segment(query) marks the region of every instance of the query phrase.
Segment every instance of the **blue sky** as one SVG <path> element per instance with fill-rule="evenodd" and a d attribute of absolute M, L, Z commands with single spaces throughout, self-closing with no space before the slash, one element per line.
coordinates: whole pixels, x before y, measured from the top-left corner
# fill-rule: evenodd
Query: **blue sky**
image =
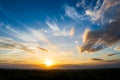
<path fill-rule="evenodd" d="M 52 60 L 55 64 L 60 65 L 60 64 L 65 65 L 67 64 L 82 65 L 86 64 L 91 65 L 114 64 L 118 64 L 120 58 L 120 53 L 119 55 L 120 49 L 119 41 L 120 39 L 120 27 L 119 29 L 120 11 L 119 13 L 120 5 L 119 7 L 120 1 L 118 0 L 115 1 L 111 0 L 8 0 L 0 0 L 0 64 L 44 64 L 45 60 L 47 59 Z M 67 61 L 64 64 L 63 61 Z"/>

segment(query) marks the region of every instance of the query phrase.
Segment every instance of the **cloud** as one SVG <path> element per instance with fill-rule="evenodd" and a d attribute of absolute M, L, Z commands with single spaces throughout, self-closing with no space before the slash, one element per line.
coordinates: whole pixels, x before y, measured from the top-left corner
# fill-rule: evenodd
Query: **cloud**
<path fill-rule="evenodd" d="M 114 8 L 114 12 L 115 10 L 114 15 L 111 11 L 111 6 L 113 6 L 113 4 L 111 4 L 110 3 L 112 2 L 107 2 L 109 3 L 105 2 L 108 4 L 106 5 L 110 4 L 109 6 L 106 6 L 108 7 L 104 9 L 108 11 L 103 11 L 105 12 L 104 14 L 104 18 L 107 18 L 110 17 L 110 19 L 114 19 L 115 20 L 109 23 L 109 22 L 110 21 L 106 22 L 106 19 L 104 20 L 106 24 L 100 26 L 102 27 L 96 30 L 90 30 L 86 29 L 83 35 L 83 44 L 80 48 L 81 52 L 85 51 L 92 52 L 98 51 L 111 46 L 117 43 L 119 43 L 120 39 L 120 26 L 119 28 L 120 22 L 119 23 L 120 19 L 120 15 L 117 14 L 120 14 L 120 11 L 117 10 L 120 9 L 120 6 L 116 7 L 115 6 Z M 108 16 L 108 15 L 112 15 L 113 16 Z M 114 7 L 115 5 L 115 4 L 114 2 Z M 116 4 L 118 4 L 117 2 Z"/>
<path fill-rule="evenodd" d="M 46 22 L 46 23 L 52 31 L 59 31 L 59 27 L 58 26 L 55 22 L 51 23 L 47 21 Z"/>
<path fill-rule="evenodd" d="M 120 46 L 117 46 L 113 49 L 116 51 L 120 51 Z"/>
<path fill-rule="evenodd" d="M 81 2 L 77 2 L 76 5 L 76 7 L 81 7 L 85 9 L 88 8 L 86 4 L 87 0 L 81 0 Z"/>
<path fill-rule="evenodd" d="M 27 44 L 23 43 L 20 43 L 13 40 L 9 38 L 5 37 L 0 37 L 0 49 L 5 50 L 19 50 L 24 51 L 28 53 L 35 53 L 36 51 L 40 51 L 49 52 L 45 49 L 38 46 L 40 45 L 36 45 L 34 42 L 30 47 L 30 43 L 25 43 Z"/>
<path fill-rule="evenodd" d="M 96 21 L 100 19 L 101 17 L 101 13 L 102 15 L 101 11 L 93 11 L 89 9 L 88 8 L 85 12 L 85 14 L 91 17 L 91 21 Z"/>
<path fill-rule="evenodd" d="M 120 59 L 114 59 L 110 60 L 105 60 L 106 62 L 115 63 L 120 63 Z"/>
<path fill-rule="evenodd" d="M 74 7 L 71 7 L 67 5 L 65 7 L 65 14 L 69 17 L 75 20 L 82 19 L 84 17 L 82 16 L 78 13 Z"/>
<path fill-rule="evenodd" d="M 101 6 L 102 2 L 102 0 L 97 0 L 96 5 L 94 8 L 94 10 L 98 10 Z"/>
<path fill-rule="evenodd" d="M 71 28 L 70 31 L 70 37 L 72 37 L 75 33 L 75 29 L 73 28 Z"/>
<path fill-rule="evenodd" d="M 0 59 L 0 64 L 16 64 L 14 63 L 19 64 L 24 63 L 24 61 L 23 60 L 19 60 L 9 59 Z"/>
<path fill-rule="evenodd" d="M 106 56 L 114 56 L 118 54 L 111 53 L 113 54 L 109 54 Z"/>
<path fill-rule="evenodd" d="M 78 1 L 76 4 L 76 7 L 80 7 L 81 5 L 80 1 L 79 3 Z"/>
<path fill-rule="evenodd" d="M 13 28 L 9 25 L 5 25 L 6 29 L 7 32 L 9 32 L 9 34 L 8 33 L 5 34 L 7 34 L 10 36 L 15 38 L 21 41 L 26 42 L 37 42 L 39 40 L 37 39 L 33 36 L 32 35 L 32 34 L 27 31 L 22 30 L 24 31 L 18 30 L 17 30 Z"/>
<path fill-rule="evenodd" d="M 11 49 L 15 49 L 13 48 L 17 47 L 16 43 L 13 42 L 12 39 L 3 37 L 0 37 L 0 49 L 9 49 L 7 50 Z"/>
<path fill-rule="evenodd" d="M 38 41 L 37 42 L 41 41 L 48 45 L 49 45 L 49 46 L 54 48 L 55 47 L 51 41 L 49 40 L 48 39 L 40 30 L 33 29 L 29 28 L 29 31 L 33 37 L 35 37 Z"/>
<path fill-rule="evenodd" d="M 98 61 L 102 61 L 104 59 L 97 58 L 93 58 L 90 60 Z"/>
<path fill-rule="evenodd" d="M 119 0 L 115 0 L 115 1 L 114 0 L 104 0 L 102 6 L 101 3 L 102 3 L 101 0 L 98 0 L 95 7 L 94 7 L 93 11 L 92 9 L 88 9 L 85 11 L 86 12 L 86 15 L 90 16 L 92 21 L 97 21 L 98 20 L 102 22 L 102 25 L 105 20 L 107 21 L 108 18 L 105 17 L 105 14 L 107 17 L 108 15 L 106 15 L 107 12 L 108 12 L 108 9 L 109 11 L 112 9 L 112 7 L 118 7 L 114 5 L 119 5 L 120 4 L 120 1 Z M 113 13 L 112 11 L 108 13 Z M 111 14 L 108 14 L 112 16 Z M 119 7 L 119 6 L 118 6 Z M 119 14 L 119 13 L 118 13 Z"/>
<path fill-rule="evenodd" d="M 87 39 L 88 35 L 90 31 L 90 29 L 86 29 L 82 37 L 83 37 L 83 41 L 81 42 L 85 43 Z"/>
<path fill-rule="evenodd" d="M 81 49 L 81 47 L 80 46 L 76 46 L 76 48 L 80 54 L 82 52 Z"/>
<path fill-rule="evenodd" d="M 83 42 L 84 42 L 82 47 L 82 51 L 81 49 L 82 53 L 84 51 L 93 52 L 101 50 L 105 48 L 113 45 L 119 42 L 120 40 L 120 35 L 119 37 L 120 33 L 120 26 L 119 28 L 120 23 L 118 21 L 116 22 L 110 23 L 108 26 L 103 29 L 91 31 L 86 35 L 87 37 L 84 39 L 83 37 Z M 85 35 L 85 33 L 83 34 Z"/>
<path fill-rule="evenodd" d="M 4 32 L 8 32 L 5 34 L 8 34 L 11 38 L 4 37 L 0 37 L 0 48 L 5 50 L 9 49 L 10 50 L 14 50 L 18 49 L 22 51 L 24 51 L 30 53 L 34 53 L 38 51 L 38 52 L 41 51 L 43 52 L 43 50 L 44 49 L 44 52 L 47 52 L 45 50 L 44 48 L 43 48 L 39 49 L 37 48 L 36 44 L 39 44 L 37 43 L 41 41 L 43 42 L 47 45 L 49 45 L 49 46 L 54 48 L 55 46 L 46 38 L 47 37 L 43 35 L 45 34 L 42 34 L 41 30 L 38 30 L 30 28 L 28 28 L 28 26 L 26 31 L 22 30 L 24 31 L 18 30 L 17 30 L 13 28 L 9 25 L 4 25 L 6 24 L 2 25 L 6 28 L 6 31 Z M 16 40 L 14 40 L 10 39 L 12 38 Z M 30 45 L 31 43 L 35 43 L 31 45 Z M 35 48 L 32 48 L 33 47 Z"/>
<path fill-rule="evenodd" d="M 52 33 L 53 36 L 69 36 L 69 31 L 63 28 L 64 29 L 60 29 L 56 22 L 50 23 L 52 22 L 46 21 L 46 23 L 51 30 L 50 33 Z"/>
<path fill-rule="evenodd" d="M 90 31 L 87 35 L 87 37 L 84 42 L 82 47 L 82 51 L 86 51 L 93 52 L 104 49 L 105 48 L 113 45 L 119 42 L 120 40 L 120 27 L 119 26 L 120 24 L 118 19 L 116 22 L 113 22 L 109 24 L 105 27 L 104 28 L 92 31 Z"/>
<path fill-rule="evenodd" d="M 36 47 L 39 49 L 45 52 L 48 52 L 48 50 L 40 47 Z"/>
<path fill-rule="evenodd" d="M 66 53 L 68 52 L 64 53 L 65 51 L 60 52 L 62 51 L 54 44 L 54 40 L 52 40 L 56 37 L 69 36 L 67 37 L 71 36 L 71 38 L 74 34 L 74 29 L 72 28 L 68 29 L 64 28 L 63 29 L 59 28 L 59 27 L 55 21 L 51 22 L 50 21 L 46 21 L 49 28 L 45 29 L 45 28 L 40 29 L 36 29 L 29 27 L 25 27 L 25 30 L 22 30 L 13 28 L 13 26 L 9 25 L 5 25 L 4 23 L 4 29 L 5 27 L 4 31 L 8 36 L 9 34 L 9 38 L 7 37 L 1 37 L 0 42 L 0 50 L 2 50 L 7 51 L 7 53 L 15 52 L 14 53 L 18 52 L 23 53 L 31 53 L 35 54 L 40 53 L 51 53 L 48 55 L 51 55 L 55 53 L 60 53 L 61 56 L 62 54 L 62 56 L 68 54 Z M 60 54 L 58 54 L 54 55 L 56 56 Z M 58 45 L 58 41 L 56 44 Z M 8 51 L 8 50 L 11 51 L 9 52 Z M 71 35 L 70 33 L 71 30 Z"/>

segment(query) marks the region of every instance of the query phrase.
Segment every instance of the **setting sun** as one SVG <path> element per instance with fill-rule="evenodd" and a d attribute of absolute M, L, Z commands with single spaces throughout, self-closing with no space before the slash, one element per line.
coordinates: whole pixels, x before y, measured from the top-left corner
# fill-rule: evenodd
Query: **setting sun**
<path fill-rule="evenodd" d="M 48 67 L 53 65 L 53 61 L 48 59 L 45 60 L 45 65 Z"/>

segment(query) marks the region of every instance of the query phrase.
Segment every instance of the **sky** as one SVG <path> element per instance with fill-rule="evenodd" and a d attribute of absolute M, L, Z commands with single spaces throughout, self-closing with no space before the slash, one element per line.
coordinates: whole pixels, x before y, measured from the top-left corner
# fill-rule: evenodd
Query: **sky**
<path fill-rule="evenodd" d="M 42 68 L 45 63 L 46 60 L 52 61 L 56 66 L 60 65 L 61 68 L 73 68 L 71 69 L 78 68 L 97 68 L 101 67 L 105 68 L 112 67 L 120 67 L 120 11 L 120 0 L 0 0 L 0 68 L 18 68 L 16 67 L 23 68 L 28 68 L 32 66 L 32 68 L 35 68 L 35 64 L 37 68 Z"/>

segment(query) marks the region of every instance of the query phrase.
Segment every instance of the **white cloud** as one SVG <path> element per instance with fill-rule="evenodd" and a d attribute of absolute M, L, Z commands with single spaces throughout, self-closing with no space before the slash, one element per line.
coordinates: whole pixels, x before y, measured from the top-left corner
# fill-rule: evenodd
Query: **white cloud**
<path fill-rule="evenodd" d="M 100 10 L 96 11 L 92 11 L 88 9 L 88 10 L 85 11 L 86 15 L 89 15 L 90 16 L 92 21 L 95 21 L 101 18 L 101 14 L 102 14 Z"/>
<path fill-rule="evenodd" d="M 77 40 L 75 40 L 76 45 L 78 43 L 80 42 Z"/>
<path fill-rule="evenodd" d="M 10 35 L 15 38 L 26 42 L 37 42 L 38 41 L 35 37 L 31 35 L 31 33 L 23 31 L 17 30 L 13 28 L 10 27 L 12 26 L 7 25 L 6 27 L 9 33 L 9 35 Z"/>
<path fill-rule="evenodd" d="M 93 12 L 90 10 L 86 10 L 85 12 L 87 13 L 85 14 L 93 17 L 94 16 L 94 12 Z"/>
<path fill-rule="evenodd" d="M 41 29 L 36 29 L 38 30 L 27 27 L 26 30 L 20 31 L 22 30 L 17 30 L 13 28 L 9 25 L 5 25 L 4 23 L 4 27 L 6 27 L 6 29 L 5 33 L 11 37 L 12 38 L 18 41 L 18 42 L 27 43 L 39 43 L 43 45 L 44 43 L 44 45 L 48 45 L 50 47 L 54 48 L 56 47 L 52 44 L 54 43 L 50 43 L 52 42 L 47 38 L 45 33 L 47 32 L 48 34 L 48 31 L 44 29 L 45 30 Z M 7 40 L 9 40 L 5 38 L 5 42 Z M 5 44 L 1 45 L 4 46 L 4 45 Z M 3 39 L 2 41 L 4 41 Z"/>
<path fill-rule="evenodd" d="M 81 2 L 81 6 L 85 9 L 87 8 L 86 4 L 86 0 L 82 0 Z"/>
<path fill-rule="evenodd" d="M 116 1 L 112 0 L 104 0 L 103 4 L 101 6 L 99 10 L 98 8 L 100 5 L 100 0 L 98 0 L 96 5 L 94 9 L 94 10 L 87 9 L 85 12 L 87 16 L 88 14 L 90 16 L 92 21 L 95 21 L 100 20 L 98 19 L 105 17 L 103 15 L 106 10 L 111 7 L 115 5 L 120 4 L 120 0 L 114 0 Z M 97 9 L 98 9 L 98 10 L 97 11 Z"/>
<path fill-rule="evenodd" d="M 89 8 L 88 7 L 86 4 L 86 1 L 88 0 L 80 0 L 82 1 L 78 1 L 76 4 L 76 7 L 81 7 L 85 9 Z"/>
<path fill-rule="evenodd" d="M 115 22 L 113 21 L 117 21 L 114 19 L 110 19 L 109 22 L 110 23 Z"/>
<path fill-rule="evenodd" d="M 76 11 L 74 7 L 71 7 L 67 5 L 65 7 L 65 14 L 71 18 L 75 20 L 80 19 L 82 16 L 81 17 L 77 11 Z"/>
<path fill-rule="evenodd" d="M 47 21 L 46 22 L 46 23 L 52 31 L 59 31 L 59 27 L 58 26 L 55 22 L 51 23 Z"/>
<path fill-rule="evenodd" d="M 96 3 L 96 7 L 95 5 L 94 10 L 87 9 L 85 12 L 87 16 L 88 14 L 90 16 L 92 21 L 95 21 L 101 18 L 102 17 L 102 13 L 103 13 L 105 7 L 104 6 L 104 1 L 103 4 L 102 3 L 101 8 L 100 5 L 100 0 L 98 0 Z M 99 7 L 100 7 L 100 9 L 98 9 Z M 104 8 L 103 9 L 103 7 L 104 7 Z"/>
<path fill-rule="evenodd" d="M 96 10 L 100 7 L 101 3 L 101 0 L 97 0 L 96 5 L 94 9 Z"/>
<path fill-rule="evenodd" d="M 50 32 L 54 35 L 52 36 L 69 36 L 69 31 L 63 28 L 62 31 L 57 24 L 57 23 L 54 22 L 52 23 L 48 21 L 46 21 L 46 23 L 48 26 L 52 31 Z"/>
<path fill-rule="evenodd" d="M 50 46 L 50 47 L 54 48 L 55 47 L 51 41 L 42 33 L 41 34 L 41 30 L 31 29 L 29 29 L 30 32 L 32 36 L 33 36 L 38 39 L 38 40 L 43 42 Z"/>
<path fill-rule="evenodd" d="M 70 37 L 72 37 L 75 33 L 75 29 L 72 27 L 70 30 Z"/>

